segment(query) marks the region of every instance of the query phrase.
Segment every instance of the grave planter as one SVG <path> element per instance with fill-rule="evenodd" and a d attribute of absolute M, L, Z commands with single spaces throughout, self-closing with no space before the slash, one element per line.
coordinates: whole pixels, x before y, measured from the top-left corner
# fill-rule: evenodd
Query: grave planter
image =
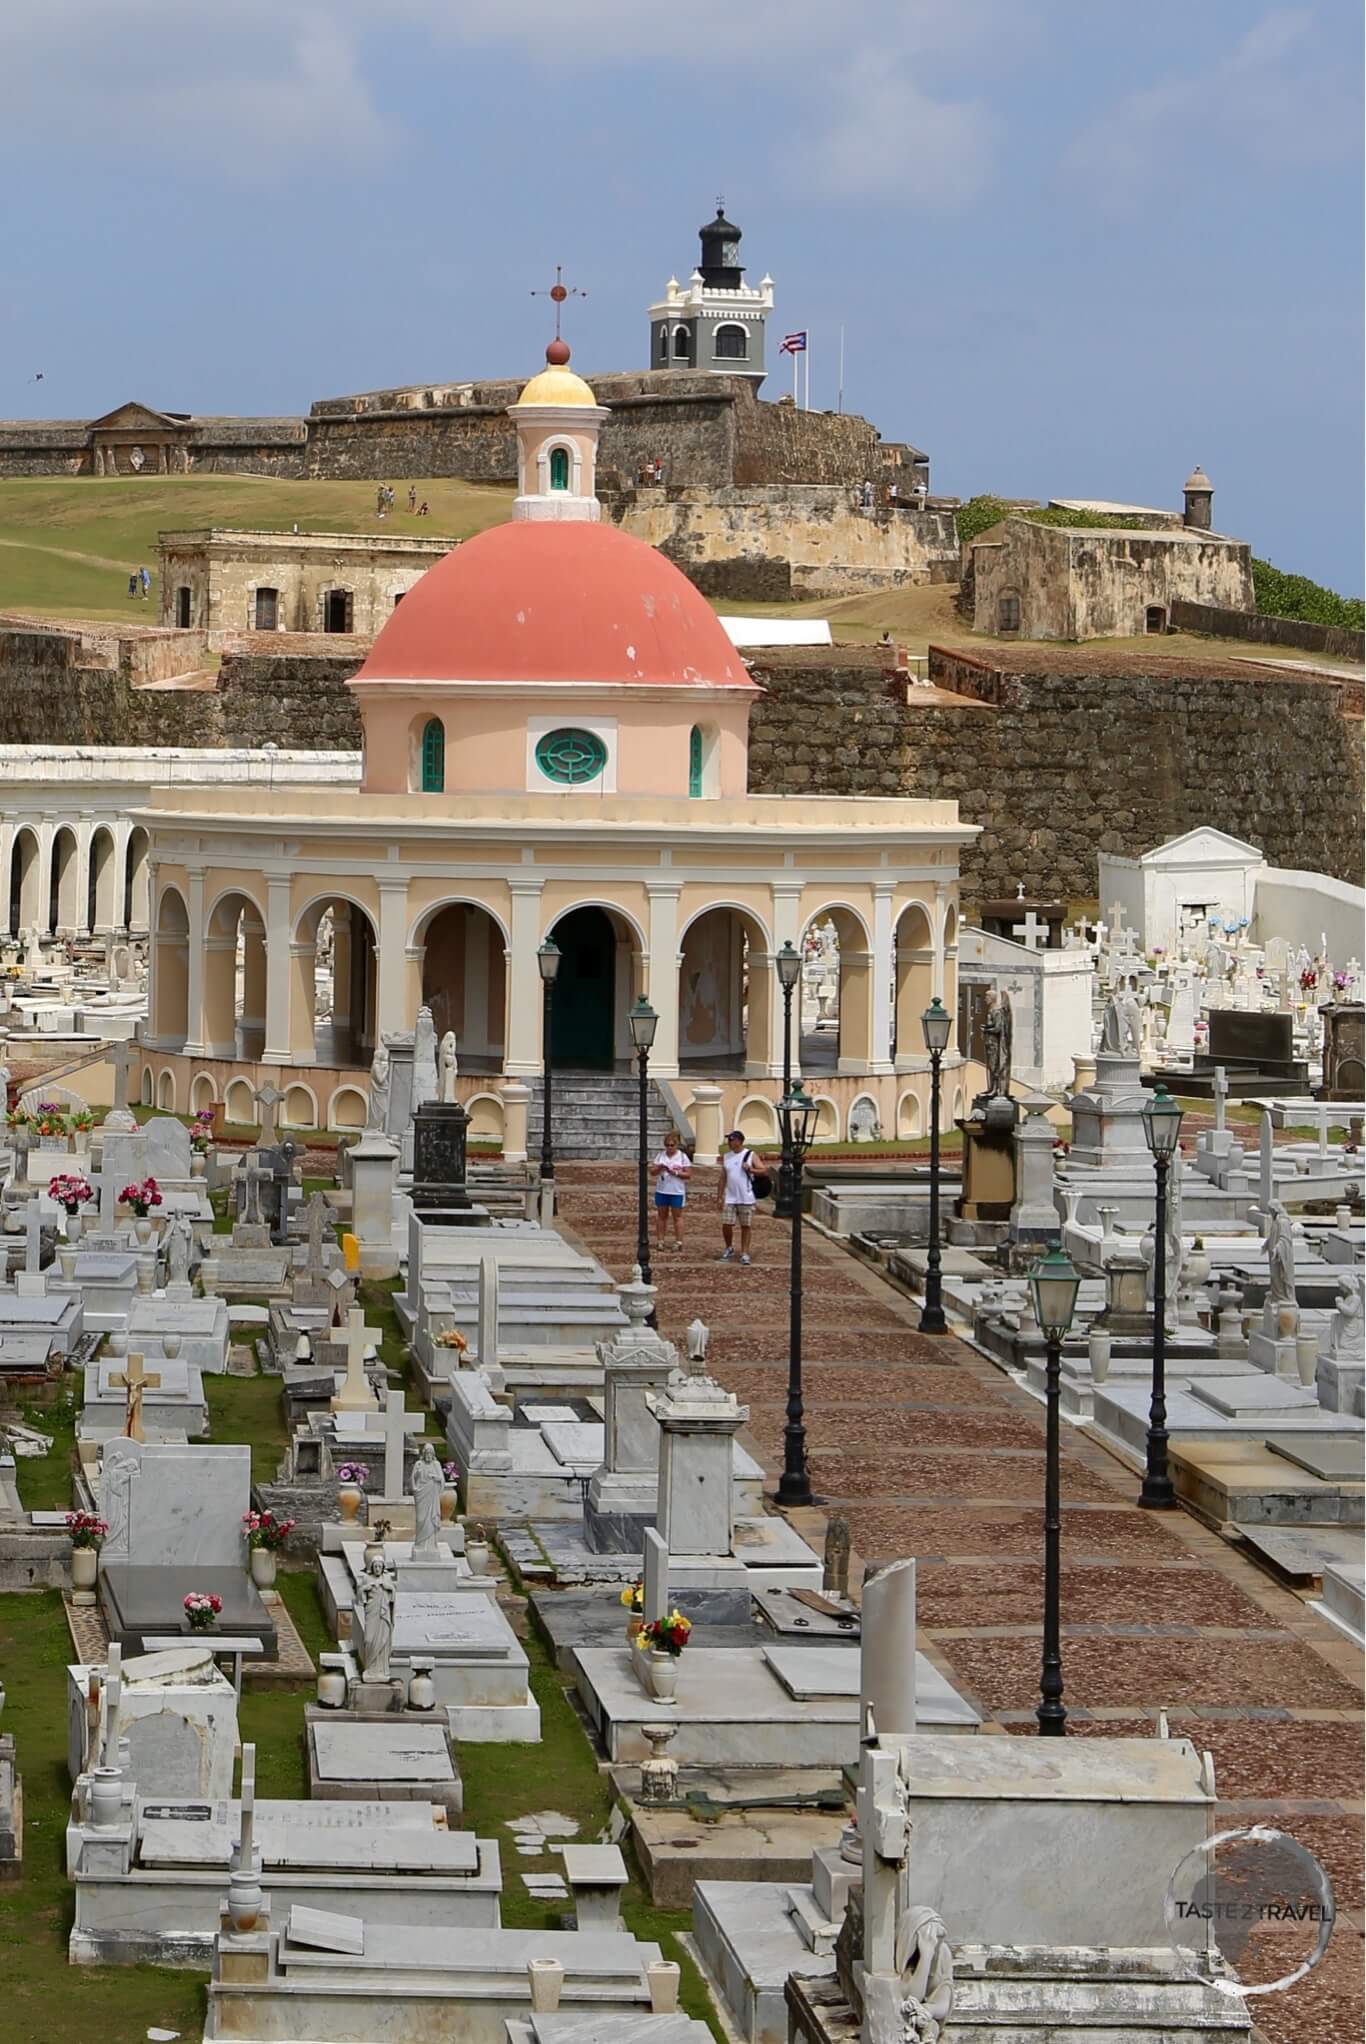
<path fill-rule="evenodd" d="M 628 1616 L 625 1629 L 625 1636 L 628 1647 L 634 1649 L 638 1637 L 643 1628 L 644 1620 L 638 1612 Z"/>
<path fill-rule="evenodd" d="M 338 1505 L 343 1522 L 355 1522 L 358 1518 L 364 1495 L 360 1486 L 353 1484 L 341 1484 L 338 1489 Z"/>
<path fill-rule="evenodd" d="M 679 1963 L 660 1959 L 649 1963 L 646 1968 L 646 1978 L 650 1996 L 651 2013 L 666 2015 L 677 2012 L 681 1974 Z"/>
<path fill-rule="evenodd" d="M 144 1249 L 150 1245 L 153 1235 L 153 1221 L 148 1217 L 135 1217 L 134 1226 L 134 1232 L 139 1247 Z"/>
<path fill-rule="evenodd" d="M 202 1178 L 206 1175 L 207 1161 L 206 1154 L 199 1151 L 193 1151 L 191 1157 L 191 1178 Z"/>
<path fill-rule="evenodd" d="M 263 1547 L 258 1547 L 251 1550 L 250 1559 L 250 1572 L 253 1583 L 259 1589 L 269 1589 L 275 1587 L 278 1565 L 278 1555 L 273 1551 Z"/>
<path fill-rule="evenodd" d="M 439 1503 L 440 1517 L 443 1522 L 450 1523 L 455 1519 L 458 1502 L 458 1493 L 454 1487 L 449 1485 L 442 1491 Z"/>
<path fill-rule="evenodd" d="M 678 1668 L 677 1657 L 665 1652 L 650 1649 L 646 1656 L 646 1672 L 649 1692 L 654 1701 L 673 1702 L 676 1694 Z"/>
<path fill-rule="evenodd" d="M 81 1238 L 83 1227 L 83 1221 L 80 1213 L 69 1213 L 66 1220 L 66 1240 L 73 1245 L 77 1244 Z"/>
<path fill-rule="evenodd" d="M 94 1591 L 98 1573 L 98 1550 L 93 1547 L 74 1547 L 71 1556 L 71 1570 L 73 1591 L 87 1593 Z"/>
<path fill-rule="evenodd" d="M 476 1539 L 471 1541 L 467 1539 L 465 1552 L 472 1574 L 482 1577 L 488 1573 L 490 1554 L 489 1544 L 485 1541 Z"/>
<path fill-rule="evenodd" d="M 532 1958 L 527 1961 L 527 1968 L 532 2012 L 549 2013 L 558 2010 L 564 1981 L 564 1966 L 559 1960 L 551 1958 Z"/>
<path fill-rule="evenodd" d="M 74 1280 L 77 1251 L 75 1244 L 67 1243 L 59 1244 L 57 1253 L 59 1266 L 64 1279 L 70 1281 Z"/>
<path fill-rule="evenodd" d="M 368 1570 L 375 1561 L 383 1562 L 385 1557 L 384 1542 L 376 1537 L 366 1541 L 363 1551 L 363 1558 L 364 1566 Z"/>

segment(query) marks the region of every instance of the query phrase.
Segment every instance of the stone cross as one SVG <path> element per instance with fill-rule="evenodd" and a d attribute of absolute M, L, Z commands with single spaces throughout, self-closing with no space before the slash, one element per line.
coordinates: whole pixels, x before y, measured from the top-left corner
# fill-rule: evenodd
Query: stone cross
<path fill-rule="evenodd" d="M 646 1625 L 666 1617 L 668 1610 L 668 1583 L 669 1547 L 654 1527 L 645 1527 L 643 1534 L 643 1595 L 642 1618 Z"/>
<path fill-rule="evenodd" d="M 122 1114 L 129 1113 L 129 1084 L 131 1069 L 137 1055 L 135 1047 L 127 1039 L 107 1048 L 104 1059 L 113 1069 L 114 1097 L 113 1108 Z"/>
<path fill-rule="evenodd" d="M 857 1799 L 858 1829 L 863 1846 L 864 1966 L 869 1974 L 896 1973 L 896 1928 L 904 1900 L 903 1891 L 906 1863 L 910 1847 L 909 1812 L 898 1751 L 865 1742 L 862 1749 L 862 1777 Z"/>
<path fill-rule="evenodd" d="M 255 1743 L 246 1743 L 242 1749 L 240 1802 L 241 1815 L 239 1837 L 235 1855 L 235 1865 L 238 1870 L 250 1873 L 254 1855 Z"/>
<path fill-rule="evenodd" d="M 112 1388 L 124 1388 L 126 1392 L 125 1433 L 127 1437 L 139 1441 L 145 1441 L 142 1418 L 143 1399 L 146 1389 L 159 1388 L 162 1381 L 160 1373 L 146 1373 L 143 1355 L 139 1353 L 126 1356 L 124 1371 L 110 1374 L 109 1382 Z"/>
<path fill-rule="evenodd" d="M 1117 942 L 1121 936 L 1124 920 L 1124 910 L 1122 904 L 1117 901 L 1111 904 L 1107 912 L 1110 919 L 1110 929 Z"/>
<path fill-rule="evenodd" d="M 349 1312 L 345 1339 L 347 1354 L 346 1374 L 341 1390 L 331 1401 L 333 1411 L 372 1411 L 376 1409 L 376 1397 L 366 1378 L 364 1363 L 367 1341 L 378 1331 L 365 1327 L 363 1310 L 352 1308 Z"/>
<path fill-rule="evenodd" d="M 119 1747 L 118 1718 L 121 1696 L 121 1647 L 117 1641 L 112 1641 L 108 1647 L 104 1692 L 105 1714 L 103 1738 L 99 1763 L 105 1767 L 117 1767 Z"/>
<path fill-rule="evenodd" d="M 118 1188 L 115 1175 L 109 1162 L 102 1161 L 99 1189 L 99 1226 L 102 1235 L 112 1235 L 117 1225 Z"/>
<path fill-rule="evenodd" d="M 284 1098 L 283 1092 L 269 1084 L 254 1093 L 254 1097 L 260 1113 L 260 1142 L 262 1147 L 272 1147 L 276 1141 L 276 1108 Z"/>
<path fill-rule="evenodd" d="M 37 1194 L 26 1205 L 26 1222 L 25 1271 L 37 1274 L 41 1265 L 41 1201 Z"/>
<path fill-rule="evenodd" d="M 1214 1101 L 1215 1131 L 1222 1133 L 1225 1129 L 1225 1108 L 1229 1090 L 1226 1068 L 1221 1065 L 1215 1067 L 1212 1082 L 1212 1090 Z"/>
<path fill-rule="evenodd" d="M 403 1392 L 389 1392 L 384 1399 L 384 1497 L 399 1498 L 406 1495 L 403 1489 L 403 1442 L 409 1433 L 420 1433 L 426 1423 L 421 1412 L 404 1412 L 403 1407 Z"/>
<path fill-rule="evenodd" d="M 1048 924 L 1039 920 L 1031 907 L 1022 923 L 1012 925 L 1012 935 L 1020 938 L 1031 952 L 1038 947 L 1041 939 L 1046 940 L 1048 932 Z"/>

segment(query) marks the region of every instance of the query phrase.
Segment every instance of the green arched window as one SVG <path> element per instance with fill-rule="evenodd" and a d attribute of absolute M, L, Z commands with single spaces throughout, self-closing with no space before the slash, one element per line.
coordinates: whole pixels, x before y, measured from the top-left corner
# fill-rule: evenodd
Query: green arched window
<path fill-rule="evenodd" d="M 607 748 L 599 736 L 583 729 L 566 727 L 554 730 L 541 738 L 535 748 L 535 758 L 540 771 L 550 780 L 565 786 L 581 785 L 596 779 L 602 772 L 607 760 Z"/>
<path fill-rule="evenodd" d="M 568 491 L 570 484 L 570 459 L 568 450 L 560 445 L 551 450 L 549 461 L 549 473 L 550 487 L 552 491 Z"/>
<path fill-rule="evenodd" d="M 424 726 L 421 745 L 421 792 L 444 792 L 444 765 L 445 743 L 444 724 L 434 717 Z"/>
<path fill-rule="evenodd" d="M 689 796 L 695 798 L 701 796 L 703 791 L 703 737 L 700 727 L 693 726 L 690 735 L 689 766 Z"/>

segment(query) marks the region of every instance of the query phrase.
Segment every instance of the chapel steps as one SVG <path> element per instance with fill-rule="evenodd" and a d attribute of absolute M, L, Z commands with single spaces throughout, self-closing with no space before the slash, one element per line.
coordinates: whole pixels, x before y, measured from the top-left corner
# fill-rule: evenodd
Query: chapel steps
<path fill-rule="evenodd" d="M 564 1161 L 634 1159 L 638 1150 L 638 1080 L 633 1073 L 587 1072 L 555 1069 L 552 1079 L 552 1109 L 555 1158 Z M 674 1120 L 653 1079 L 648 1086 L 647 1117 L 650 1155 L 656 1154 Z M 532 1096 L 528 1108 L 528 1148 L 532 1158 L 539 1157 L 542 1135 L 544 1082 L 539 1076 L 529 1081 Z"/>

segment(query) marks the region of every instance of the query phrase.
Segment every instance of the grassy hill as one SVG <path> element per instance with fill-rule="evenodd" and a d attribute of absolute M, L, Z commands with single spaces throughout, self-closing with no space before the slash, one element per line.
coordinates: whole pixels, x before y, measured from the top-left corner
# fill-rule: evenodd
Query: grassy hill
<path fill-rule="evenodd" d="M 232 476 L 189 476 L 128 479 L 38 478 L 0 481 L 0 608 L 60 616 L 156 621 L 159 614 L 156 577 L 158 531 L 216 525 L 288 531 L 297 520 L 302 530 L 466 537 L 507 518 L 513 495 L 511 487 L 474 485 L 447 479 L 419 482 L 417 495 L 431 507 L 427 519 L 408 516 L 404 483 L 394 510 L 381 522 L 375 517 L 375 483 L 288 481 Z M 155 578 L 149 603 L 129 602 L 127 576 L 145 563 Z"/>

